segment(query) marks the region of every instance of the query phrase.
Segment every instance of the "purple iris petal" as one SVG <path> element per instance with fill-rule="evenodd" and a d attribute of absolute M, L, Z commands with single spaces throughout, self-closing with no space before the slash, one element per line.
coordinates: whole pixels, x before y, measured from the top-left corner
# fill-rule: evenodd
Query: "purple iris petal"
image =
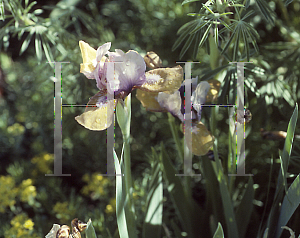
<path fill-rule="evenodd" d="M 141 86 L 146 81 L 145 75 L 146 65 L 143 58 L 135 51 L 129 51 L 125 54 L 120 50 L 116 50 L 116 53 L 109 53 L 109 60 L 116 62 L 123 62 L 121 63 L 115 63 L 115 72 L 114 82 L 111 82 L 114 87 L 114 91 L 116 96 L 122 92 L 126 97 L 132 90 L 135 87 Z M 113 89 L 108 88 L 109 91 Z"/>
<path fill-rule="evenodd" d="M 172 115 L 177 117 L 182 121 L 184 120 L 183 115 L 181 112 L 181 100 L 180 93 L 181 92 L 177 91 L 176 92 L 172 94 L 168 94 L 163 92 L 158 93 L 158 95 L 157 100 L 161 107 L 165 109 L 171 113 Z"/>
<path fill-rule="evenodd" d="M 197 112 L 198 121 L 200 121 L 201 117 L 201 112 L 202 108 L 201 105 L 204 105 L 206 100 L 206 96 L 210 88 L 210 86 L 208 82 L 206 81 L 201 81 L 197 86 L 195 90 L 192 94 L 192 98 L 191 99 L 193 106 L 193 107 Z"/>
<path fill-rule="evenodd" d="M 108 42 L 99 47 L 98 46 L 96 59 L 97 63 L 96 67 L 93 73 L 94 73 L 94 78 L 95 78 L 97 83 L 97 87 L 101 90 L 106 88 L 106 69 L 105 62 L 108 62 L 108 60 L 105 56 L 105 54 L 108 54 L 111 46 L 111 42 Z"/>

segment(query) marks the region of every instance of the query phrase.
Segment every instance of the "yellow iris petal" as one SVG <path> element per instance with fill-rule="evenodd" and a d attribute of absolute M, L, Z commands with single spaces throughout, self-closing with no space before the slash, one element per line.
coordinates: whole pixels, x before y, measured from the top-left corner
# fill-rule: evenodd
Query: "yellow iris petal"
<path fill-rule="evenodd" d="M 83 60 L 83 62 L 84 63 L 80 64 L 80 72 L 82 73 L 86 72 L 90 73 L 94 71 L 95 69 L 95 68 L 94 64 L 96 59 L 96 53 L 98 52 L 87 43 L 83 41 L 79 41 L 79 44 Z"/>
<path fill-rule="evenodd" d="M 149 71 L 145 74 L 148 81 L 140 87 L 138 87 L 142 90 L 154 92 L 159 92 L 172 93 L 179 89 L 183 80 L 183 70 L 181 66 L 176 66 L 178 67 L 170 68 L 159 68 L 152 70 Z M 152 78 L 156 78 L 154 77 L 159 78 L 159 79 L 152 83 L 150 82 Z"/>
<path fill-rule="evenodd" d="M 202 122 L 198 122 L 192 129 L 192 145 L 191 143 L 187 141 L 187 145 L 188 147 L 192 152 L 194 154 L 199 156 L 200 155 L 205 155 L 213 145 L 214 139 L 213 137 Z"/>
<path fill-rule="evenodd" d="M 209 83 L 210 87 L 210 88 L 207 94 L 206 98 L 206 102 L 213 102 L 217 100 L 221 84 L 218 80 L 214 79 L 211 79 L 207 81 Z"/>
<path fill-rule="evenodd" d="M 114 111 L 115 105 L 116 107 L 117 100 L 111 100 L 104 103 L 99 107 L 96 106 L 96 103 L 98 103 L 98 99 L 106 95 L 106 90 L 102 90 L 92 97 L 88 103 L 88 105 L 94 105 L 94 107 L 86 107 L 86 109 L 84 113 L 79 116 L 75 117 L 75 120 L 80 124 L 86 128 L 92 130 L 98 131 L 107 129 L 112 123 Z"/>
<path fill-rule="evenodd" d="M 157 101 L 158 92 L 150 92 L 144 91 L 137 89 L 136 97 L 137 97 L 142 104 L 146 109 L 147 110 L 159 112 L 167 111 L 163 109 Z"/>

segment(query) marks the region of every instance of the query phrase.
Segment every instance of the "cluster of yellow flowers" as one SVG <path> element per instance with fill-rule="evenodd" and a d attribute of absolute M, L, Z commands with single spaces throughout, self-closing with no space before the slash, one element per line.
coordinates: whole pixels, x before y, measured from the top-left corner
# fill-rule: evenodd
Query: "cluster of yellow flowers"
<path fill-rule="evenodd" d="M 5 231 L 4 236 L 6 238 L 16 237 L 17 238 L 36 238 L 40 237 L 34 232 L 34 222 L 24 213 L 23 213 L 16 215 L 10 222 L 12 227 L 9 229 Z"/>
<path fill-rule="evenodd" d="M 25 130 L 25 127 L 22 125 L 18 123 L 14 123 L 13 125 L 7 127 L 7 131 L 10 135 L 14 136 L 18 136 L 23 134 Z"/>
<path fill-rule="evenodd" d="M 20 200 L 23 202 L 27 202 L 30 206 L 34 205 L 35 201 L 35 198 L 37 194 L 36 189 L 36 187 L 31 184 L 33 183 L 32 179 L 26 179 L 28 180 L 23 180 L 19 188 L 20 190 Z"/>
<path fill-rule="evenodd" d="M 53 169 L 53 166 L 54 156 L 55 155 L 46 153 L 35 157 L 31 159 L 31 162 L 36 165 L 36 168 L 32 171 L 32 175 L 35 176 L 39 175 L 40 174 L 52 174 L 51 165 Z"/>
<path fill-rule="evenodd" d="M 18 190 L 15 186 L 15 181 L 13 177 L 8 175 L 9 176 L 0 176 L 0 195 L 1 193 L 0 200 L 0 213 L 4 213 L 7 207 L 13 207 L 16 202 L 16 200 L 15 200 L 18 193 Z"/>
<path fill-rule="evenodd" d="M 81 191 L 83 195 L 89 196 L 94 200 L 98 199 L 106 195 L 110 189 L 112 185 L 112 182 L 106 177 L 104 177 L 98 174 L 99 173 L 95 173 L 91 175 L 89 174 L 85 174 L 82 179 L 83 181 L 87 183 L 87 185 L 83 187 Z"/>
<path fill-rule="evenodd" d="M 16 186 L 15 181 L 13 177 L 9 175 L 5 176 L 1 176 L 0 179 L 0 194 L 1 192 L 0 201 L 0 213 L 4 213 L 5 212 L 7 207 L 12 207 L 15 205 L 17 197 L 23 202 L 27 203 L 32 206 L 35 202 L 35 198 L 37 194 L 35 186 L 32 185 L 33 181 L 31 179 L 23 180 L 20 186 L 18 187 Z"/>
<path fill-rule="evenodd" d="M 35 185 L 33 187 L 33 181 L 30 179 L 23 180 L 19 186 L 16 184 L 15 179 L 10 175 L 5 176 L 0 176 L 0 194 L 1 192 L 0 201 L 0 213 L 4 213 L 7 212 L 7 208 L 14 209 L 15 204 L 19 201 L 26 203 L 32 206 L 36 203 L 35 198 L 37 194 Z M 15 216 L 11 221 L 11 225 L 10 229 L 6 230 L 4 235 L 5 237 L 28 238 L 32 238 L 38 237 L 36 233 L 33 230 L 34 223 L 24 212 Z"/>

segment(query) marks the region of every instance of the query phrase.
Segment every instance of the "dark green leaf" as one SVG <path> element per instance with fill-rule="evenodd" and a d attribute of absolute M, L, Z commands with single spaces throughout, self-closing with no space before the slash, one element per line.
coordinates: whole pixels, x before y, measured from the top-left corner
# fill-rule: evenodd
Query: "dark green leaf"
<path fill-rule="evenodd" d="M 284 189 L 286 182 L 283 182 L 287 180 L 282 176 L 286 176 L 286 171 L 285 169 L 287 169 L 289 161 L 290 151 L 291 150 L 293 137 L 296 124 L 298 112 L 298 105 L 296 105 L 295 109 L 289 123 L 287 135 L 285 142 L 284 150 L 281 156 L 282 156 L 282 163 L 278 177 L 277 185 L 276 187 L 275 196 L 269 216 L 268 221 L 267 228 L 269 228 L 269 236 L 274 238 L 277 231 L 277 229 L 278 221 L 281 210 L 281 206 L 280 205 L 282 201 L 284 194 Z M 283 168 L 285 171 L 282 171 Z"/>
<path fill-rule="evenodd" d="M 289 188 L 286 195 L 285 196 L 282 204 L 278 222 L 276 234 L 276 238 L 279 238 L 282 232 L 282 226 L 285 226 L 298 207 L 300 203 L 300 173 L 293 182 Z"/>
<path fill-rule="evenodd" d="M 215 143 L 213 148 L 216 166 L 216 168 L 215 172 L 219 182 L 220 190 L 225 217 L 228 234 L 228 237 L 235 238 L 239 238 L 237 225 L 232 203 L 228 189 L 227 184 L 227 182 L 225 176 L 223 172 L 221 163 L 219 159 L 218 152 L 216 145 L 215 146 Z"/>
<path fill-rule="evenodd" d="M 250 5 L 250 0 L 247 0 L 245 4 L 245 8 L 247 9 Z"/>
<path fill-rule="evenodd" d="M 36 55 L 39 62 L 41 62 L 42 58 L 42 51 L 41 40 L 39 34 L 36 33 L 35 36 L 35 45 Z"/>
<path fill-rule="evenodd" d="M 25 51 L 26 51 L 31 41 L 32 35 L 33 37 L 33 32 L 31 31 L 27 36 L 22 45 L 20 51 L 20 55 Z"/>
<path fill-rule="evenodd" d="M 201 29 L 205 26 L 209 24 L 211 24 L 211 23 L 204 21 L 205 22 L 201 22 L 200 26 L 198 23 L 198 25 L 195 29 L 191 31 L 191 34 L 195 33 Z"/>
<path fill-rule="evenodd" d="M 195 34 L 191 34 L 193 35 L 190 35 L 188 39 L 185 43 L 180 53 L 179 58 L 181 59 L 188 49 L 192 43 L 195 37 Z"/>
<path fill-rule="evenodd" d="M 193 24 L 192 24 L 187 27 L 183 28 L 183 29 L 180 33 L 180 35 L 175 42 L 172 48 L 172 51 L 174 51 L 189 35 L 190 37 L 189 33 L 192 29 L 193 28 Z"/>
<path fill-rule="evenodd" d="M 272 10 L 268 4 L 268 2 L 264 0 L 257 0 L 255 1 L 257 6 L 261 12 L 263 16 L 266 20 L 268 22 L 273 25 L 274 25 L 274 18 L 275 14 Z"/>
<path fill-rule="evenodd" d="M 45 53 L 46 58 L 48 62 L 52 62 L 53 60 L 53 56 L 49 45 L 48 42 L 42 41 L 43 48 Z"/>
<path fill-rule="evenodd" d="M 222 54 L 227 50 L 235 36 L 236 28 L 236 23 L 233 23 L 229 26 L 235 30 L 233 31 L 230 38 L 226 43 L 223 49 L 222 50 L 221 54 Z"/>
<path fill-rule="evenodd" d="M 208 37 L 209 31 L 212 26 L 212 24 L 210 24 L 203 35 L 201 41 L 199 43 L 199 48 L 202 46 Z"/>
<path fill-rule="evenodd" d="M 242 33 L 244 44 L 244 46 L 246 53 L 247 60 L 249 63 L 250 59 L 250 55 L 249 44 L 247 44 L 247 37 L 246 33 L 242 28 Z"/>
<path fill-rule="evenodd" d="M 182 5 L 193 2 L 199 1 L 201 0 L 184 0 L 182 3 Z"/>
<path fill-rule="evenodd" d="M 286 0 L 285 2 L 285 6 L 287 6 L 294 1 L 292 0 Z"/>
<path fill-rule="evenodd" d="M 222 71 L 230 65 L 228 64 L 221 66 L 213 70 L 211 70 L 204 74 L 200 79 L 200 81 L 206 81 L 212 78 L 216 75 L 220 73 Z"/>
<path fill-rule="evenodd" d="M 193 58 L 196 59 L 199 47 L 198 41 L 199 43 L 200 39 L 201 33 L 200 31 L 194 34 L 196 35 L 195 41 L 193 53 Z"/>
<path fill-rule="evenodd" d="M 238 25 L 237 27 L 237 31 L 236 31 L 234 44 L 233 49 L 233 62 L 236 62 L 238 58 L 239 49 L 239 45 L 241 32 L 240 33 L 241 26 Z M 247 44 L 246 42 L 245 44 Z"/>
<path fill-rule="evenodd" d="M 214 234 L 213 238 L 224 238 L 223 228 L 222 227 L 221 223 L 218 223 L 218 226 Z"/>
<path fill-rule="evenodd" d="M 280 157 L 281 157 L 281 163 L 282 181 L 286 189 L 287 185 L 287 171 L 291 153 L 293 140 L 294 136 L 294 133 L 296 126 L 298 115 L 298 105 L 296 105 L 295 109 L 289 123 L 287 131 L 287 136 L 286 136 L 284 148 Z"/>
<path fill-rule="evenodd" d="M 161 231 L 163 211 L 163 192 L 162 173 L 160 169 L 158 156 L 154 150 L 153 151 L 152 173 L 147 199 L 147 206 L 145 219 L 143 227 L 143 237 L 146 238 L 157 237 L 161 237 Z"/>
<path fill-rule="evenodd" d="M 186 34 L 190 32 L 192 28 L 197 27 L 195 26 L 199 24 L 199 19 L 197 19 L 192 21 L 191 21 L 187 23 L 180 27 L 178 31 L 177 30 L 177 34 L 179 34 L 186 33 Z"/>
<path fill-rule="evenodd" d="M 255 11 L 251 10 L 249 11 L 245 14 L 241 20 L 241 21 L 245 21 L 247 18 L 253 14 L 255 13 L 253 12 Z"/>
<path fill-rule="evenodd" d="M 195 237 L 199 232 L 200 227 L 199 224 L 199 219 L 202 213 L 201 210 L 196 203 L 192 199 L 188 199 L 184 188 L 182 184 L 179 176 L 174 176 L 177 172 L 169 158 L 169 157 L 164 148 L 162 143 L 161 148 L 160 164 L 163 172 L 164 178 L 167 184 L 167 188 L 171 196 L 171 198 L 175 206 L 176 211 L 179 216 L 180 221 L 186 231 L 191 238 Z"/>
<path fill-rule="evenodd" d="M 87 227 L 85 231 L 86 238 L 97 238 L 94 228 L 92 224 L 91 220 L 90 218 L 87 224 Z"/>
<path fill-rule="evenodd" d="M 240 237 L 245 237 L 245 236 L 247 229 L 251 216 L 253 208 L 254 191 L 253 186 L 253 181 L 252 177 L 249 177 L 249 179 L 246 190 L 241 201 L 241 202 L 238 207 L 236 213 L 237 227 L 238 225 L 239 233 Z"/>

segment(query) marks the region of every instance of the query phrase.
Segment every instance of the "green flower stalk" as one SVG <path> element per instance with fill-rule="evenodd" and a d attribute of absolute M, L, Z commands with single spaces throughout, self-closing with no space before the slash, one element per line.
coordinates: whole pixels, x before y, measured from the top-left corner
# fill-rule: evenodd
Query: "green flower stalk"
<path fill-rule="evenodd" d="M 123 179 L 125 191 L 121 192 L 126 194 L 124 204 L 125 213 L 128 232 L 129 237 L 136 237 L 135 214 L 135 210 L 132 195 L 133 189 L 131 171 L 130 143 L 130 133 L 131 111 L 131 95 L 128 95 L 123 104 L 117 104 L 116 110 L 117 120 L 122 132 L 123 138 L 123 146 L 121 158 L 121 167 L 123 167 L 122 172 L 122 174 L 124 170 L 124 179 Z M 123 236 L 120 231 L 120 238 Z"/>

